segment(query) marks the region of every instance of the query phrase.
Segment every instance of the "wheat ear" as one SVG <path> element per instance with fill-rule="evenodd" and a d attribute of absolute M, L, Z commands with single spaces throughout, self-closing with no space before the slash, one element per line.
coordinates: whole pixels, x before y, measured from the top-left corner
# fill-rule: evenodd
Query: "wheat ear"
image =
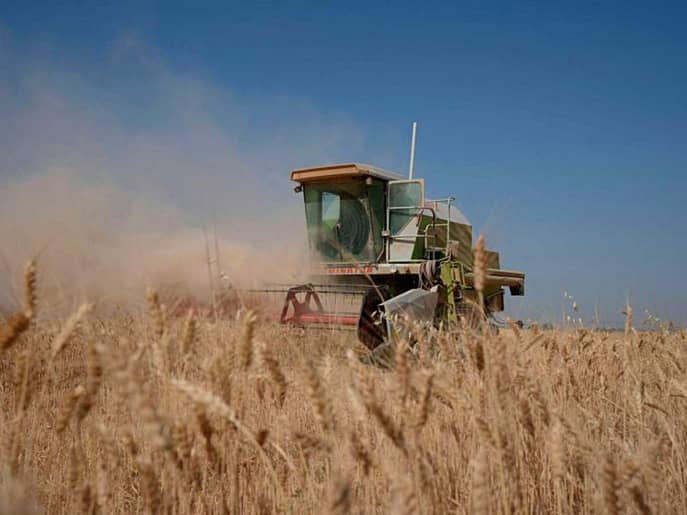
<path fill-rule="evenodd" d="M 484 310 L 484 289 L 486 280 L 487 260 L 485 237 L 481 233 L 477 241 L 474 253 L 474 265 L 473 269 L 474 273 L 474 287 L 478 294 L 478 301 L 480 310 Z"/>

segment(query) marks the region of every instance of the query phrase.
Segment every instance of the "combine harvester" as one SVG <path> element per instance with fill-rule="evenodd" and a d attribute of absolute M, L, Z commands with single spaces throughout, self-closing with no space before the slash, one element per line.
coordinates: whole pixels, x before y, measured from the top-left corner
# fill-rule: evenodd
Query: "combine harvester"
<path fill-rule="evenodd" d="M 474 286 L 472 227 L 454 203 L 454 197 L 431 200 L 426 198 L 424 179 L 413 178 L 415 137 L 414 123 L 408 179 L 369 165 L 356 163 L 329 165 L 293 170 L 289 178 L 297 184 L 295 191 L 303 194 L 308 237 L 312 261 L 311 283 L 288 287 L 280 319 L 283 324 L 356 327 L 359 340 L 372 350 L 388 339 L 395 315 L 447 327 L 462 320 L 474 323 L 504 309 L 504 287 L 509 288 L 511 295 L 524 295 L 524 276 L 522 272 L 501 270 L 498 252 L 487 251 L 487 267 L 481 307 Z"/>

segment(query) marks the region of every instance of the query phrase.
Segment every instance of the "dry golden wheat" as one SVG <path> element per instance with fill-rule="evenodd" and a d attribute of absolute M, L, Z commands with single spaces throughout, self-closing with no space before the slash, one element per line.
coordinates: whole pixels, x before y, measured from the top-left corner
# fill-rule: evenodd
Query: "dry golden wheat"
<path fill-rule="evenodd" d="M 10 348 L 24 331 L 29 328 L 30 319 L 22 312 L 18 312 L 10 315 L 4 322 L 0 321 L 0 352 L 4 351 Z"/>
<path fill-rule="evenodd" d="M 83 303 L 66 321 L 52 343 L 52 347 L 51 351 L 52 357 L 54 360 L 65 347 L 69 343 L 83 318 L 91 311 L 93 305 L 88 303 Z"/>
<path fill-rule="evenodd" d="M 478 294 L 478 305 L 481 310 L 484 303 L 484 290 L 487 272 L 487 258 L 485 238 L 483 234 L 480 234 L 477 241 L 474 251 L 474 265 L 473 269 L 474 275 L 474 287 Z"/>
<path fill-rule="evenodd" d="M 685 333 L 666 329 L 649 333 L 629 324 L 628 337 L 621 331 L 521 329 L 492 333 L 458 329 L 452 334 L 412 326 L 415 347 L 396 347 L 391 369 L 365 364 L 356 357 L 365 354 L 351 334 L 328 331 L 303 334 L 296 329 L 252 321 L 249 316 L 216 321 L 203 315 L 165 320 L 162 305 L 149 296 L 148 309 L 89 318 L 82 331 L 69 329 L 71 317 L 57 334 L 70 333 L 54 359 L 54 321 L 42 310 L 36 318 L 35 280 L 26 281 L 34 293 L 14 318 L 15 333 L 0 356 L 1 446 L 0 489 L 17 484 L 47 513 L 438 513 L 682 513 L 687 492 L 683 463 L 687 450 L 687 379 Z M 0 512 L 15 512 L 0 491 Z"/>

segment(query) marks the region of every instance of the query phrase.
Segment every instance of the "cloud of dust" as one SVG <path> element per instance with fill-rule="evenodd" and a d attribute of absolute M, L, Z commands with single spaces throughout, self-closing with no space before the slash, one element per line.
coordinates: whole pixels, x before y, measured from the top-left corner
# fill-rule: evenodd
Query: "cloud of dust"
<path fill-rule="evenodd" d="M 293 193 L 287 172 L 294 167 L 346 159 L 346 152 L 360 146 L 361 138 L 356 126 L 343 118 L 326 119 L 311 108 L 279 99 L 241 99 L 205 79 L 171 69 L 129 38 L 125 45 L 118 41 L 99 67 L 56 65 L 51 55 L 30 55 L 0 44 L 0 63 L 10 72 L 0 79 L 0 225 L 0 308 L 16 306 L 23 262 L 38 255 L 43 303 L 66 310 L 85 298 L 103 303 L 141 302 L 144 286 L 175 287 L 181 294 L 208 295 L 206 236 L 213 256 L 217 237 L 221 267 L 236 286 L 252 286 L 267 281 L 294 281 L 307 275 L 302 199 Z"/>
<path fill-rule="evenodd" d="M 144 286 L 153 285 L 158 288 L 203 299 L 209 295 L 206 242 L 213 261 L 219 248 L 220 266 L 234 285 L 242 287 L 256 286 L 263 280 L 298 280 L 305 268 L 300 267 L 303 247 L 285 242 L 277 254 L 276 238 L 259 243 L 228 239 L 217 229 L 217 244 L 214 230 L 194 227 L 186 222 L 184 213 L 168 205 L 154 203 L 147 198 L 122 189 L 103 178 L 88 182 L 75 173 L 54 170 L 14 181 L 0 191 L 0 236 L 4 242 L 2 255 L 4 304 L 10 305 L 11 298 L 20 288 L 21 265 L 29 257 L 38 256 L 42 296 L 55 306 L 71 306 L 76 299 L 87 298 L 109 303 L 141 302 Z M 282 267 L 271 267 L 270 260 L 278 261 Z M 268 229 L 260 234 L 270 235 Z"/>

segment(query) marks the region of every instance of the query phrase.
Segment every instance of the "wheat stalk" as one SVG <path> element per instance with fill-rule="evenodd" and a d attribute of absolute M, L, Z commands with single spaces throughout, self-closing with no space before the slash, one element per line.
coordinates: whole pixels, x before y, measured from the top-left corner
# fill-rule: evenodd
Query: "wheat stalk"
<path fill-rule="evenodd" d="M 626 306 L 625 313 L 626 317 L 624 331 L 625 337 L 628 338 L 632 330 L 633 318 L 633 308 L 628 303 Z"/>
<path fill-rule="evenodd" d="M 324 431 L 334 428 L 334 419 L 332 409 L 327 397 L 321 376 L 316 366 L 312 361 L 308 361 L 307 368 L 307 374 L 310 398 L 317 421 Z"/>
<path fill-rule="evenodd" d="M 23 312 L 18 312 L 9 316 L 4 323 L 0 322 L 0 352 L 7 350 L 13 345 L 22 333 L 28 329 L 30 321 Z"/>
<path fill-rule="evenodd" d="M 286 397 L 288 385 L 286 377 L 280 365 L 278 360 L 267 344 L 263 344 L 261 347 L 261 358 L 264 365 L 273 384 L 276 386 L 278 403 L 280 407 L 283 407 Z"/>
<path fill-rule="evenodd" d="M 480 311 L 484 309 L 484 293 L 487 271 L 487 257 L 485 239 L 483 234 L 480 234 L 478 238 L 474 252 L 474 265 L 473 269 L 474 277 L 474 287 L 478 294 L 478 302 Z"/>
<path fill-rule="evenodd" d="M 370 454 L 357 431 L 353 430 L 349 434 L 351 448 L 351 452 L 355 460 L 362 465 L 364 475 L 368 476 L 372 466 L 372 459 Z"/>
<path fill-rule="evenodd" d="M 489 469 L 489 465 L 487 459 L 487 452 L 484 447 L 480 447 L 473 461 L 472 492 L 473 512 L 477 515 L 488 515 L 491 495 Z"/>
<path fill-rule="evenodd" d="M 54 339 L 51 345 L 51 356 L 53 360 L 59 355 L 70 341 L 82 320 L 92 309 L 93 305 L 87 302 L 80 305 L 78 309 L 69 317 L 62 327 L 60 331 Z"/>
<path fill-rule="evenodd" d="M 55 429 L 58 434 L 63 432 L 67 427 L 72 416 L 75 412 L 78 404 L 82 396 L 86 394 L 86 390 L 82 385 L 78 385 L 70 394 L 59 413 L 56 422 Z"/>
<path fill-rule="evenodd" d="M 422 403 L 420 408 L 418 421 L 416 425 L 416 429 L 420 430 L 426 425 L 428 420 L 431 407 L 431 400 L 433 388 L 434 374 L 430 372 L 427 376 L 424 394 L 423 396 Z"/>
<path fill-rule="evenodd" d="M 141 487 L 145 500 L 147 512 L 153 514 L 159 513 L 162 505 L 162 495 L 160 488 L 159 480 L 151 460 L 147 457 L 139 457 L 136 462 L 140 479 Z"/>
<path fill-rule="evenodd" d="M 149 314 L 153 322 L 154 331 L 154 335 L 157 340 L 161 339 L 165 331 L 165 325 L 163 309 L 157 291 L 150 287 L 146 291 L 146 298 L 148 305 Z"/>
<path fill-rule="evenodd" d="M 618 476 L 615 461 L 611 455 L 607 454 L 602 464 L 602 483 L 603 497 L 606 513 L 613 515 L 617 515 L 621 511 L 619 495 L 618 496 L 619 487 Z"/>
<path fill-rule="evenodd" d="M 196 337 L 196 319 L 195 321 L 193 310 L 189 310 L 185 322 L 183 331 L 181 351 L 182 355 L 186 355 L 190 351 L 192 346 L 195 341 Z"/>
<path fill-rule="evenodd" d="M 254 339 L 255 326 L 257 319 L 256 315 L 252 311 L 248 311 L 243 318 L 243 325 L 240 343 L 240 358 L 241 366 L 244 370 L 248 370 L 252 364 L 254 355 L 254 346 L 253 337 Z"/>
<path fill-rule="evenodd" d="M 334 515 L 346 515 L 351 513 L 352 505 L 352 479 L 349 477 L 338 477 L 331 490 L 327 513 Z"/>
<path fill-rule="evenodd" d="M 37 277 L 36 265 L 34 260 L 30 260 L 25 266 L 24 275 L 24 313 L 27 319 L 31 320 L 34 316 L 37 302 L 37 293 L 36 289 Z"/>

